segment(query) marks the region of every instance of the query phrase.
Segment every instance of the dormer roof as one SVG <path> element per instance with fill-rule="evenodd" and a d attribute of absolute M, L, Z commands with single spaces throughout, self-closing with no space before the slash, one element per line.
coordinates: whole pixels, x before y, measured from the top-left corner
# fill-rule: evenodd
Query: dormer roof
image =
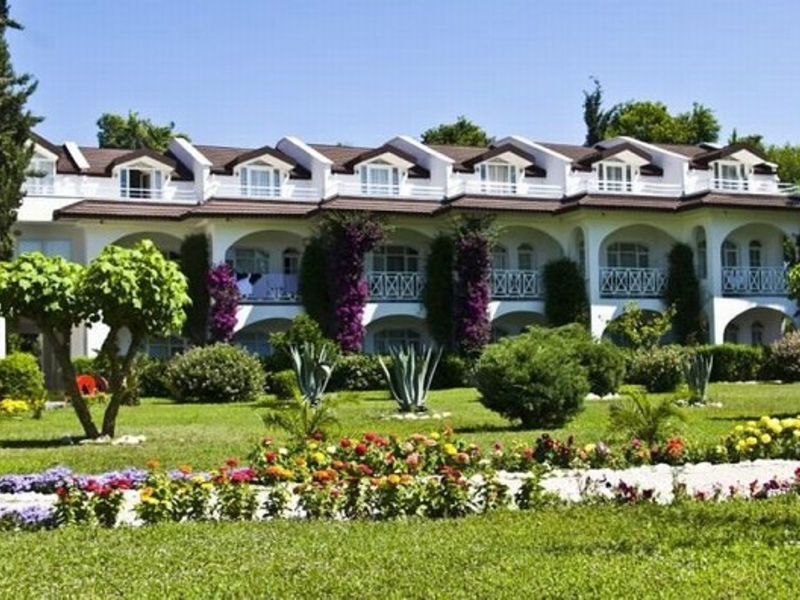
<path fill-rule="evenodd" d="M 131 151 L 126 151 L 113 159 L 107 164 L 105 169 L 106 173 L 110 175 L 115 168 L 143 159 L 147 159 L 160 164 L 171 171 L 176 169 L 177 164 L 175 160 L 152 150 L 143 148 Z"/>
<path fill-rule="evenodd" d="M 292 179 L 310 179 L 311 175 L 309 171 L 286 154 L 270 146 L 264 146 L 256 149 L 235 147 L 208 145 L 195 145 L 194 147 L 211 162 L 211 174 L 232 175 L 234 167 L 239 164 L 264 156 L 270 156 L 275 160 L 286 165 Z"/>
<path fill-rule="evenodd" d="M 707 170 L 711 162 L 728 158 L 756 164 L 761 167 L 770 167 L 769 159 L 760 151 L 745 143 L 737 143 L 720 148 L 709 149 L 704 152 L 693 157 L 691 168 Z"/>
<path fill-rule="evenodd" d="M 652 156 L 640 148 L 628 142 L 622 143 L 607 147 L 600 145 L 596 145 L 593 152 L 574 162 L 574 168 L 577 170 L 591 170 L 593 165 L 598 162 L 614 157 L 618 158 L 622 155 L 629 155 L 625 157 L 642 167 L 651 164 Z"/>
<path fill-rule="evenodd" d="M 311 148 L 319 152 L 328 159 L 332 161 L 331 172 L 341 174 L 353 174 L 357 165 L 377 158 L 386 154 L 390 154 L 406 164 L 409 177 L 416 178 L 426 178 L 430 177 L 429 171 L 417 163 L 416 158 L 410 154 L 388 144 L 375 148 L 314 144 L 310 144 Z"/>

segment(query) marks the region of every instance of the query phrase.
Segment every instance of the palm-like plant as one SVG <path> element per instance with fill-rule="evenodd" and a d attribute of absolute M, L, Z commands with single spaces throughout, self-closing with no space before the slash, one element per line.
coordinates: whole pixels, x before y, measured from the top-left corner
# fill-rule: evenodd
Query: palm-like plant
<path fill-rule="evenodd" d="M 301 441 L 309 438 L 331 426 L 339 423 L 327 402 L 314 406 L 302 399 L 293 401 L 290 405 L 279 411 L 273 411 L 262 416 L 262 420 L 267 427 L 276 427 L 285 431 L 296 441 Z"/>
<path fill-rule="evenodd" d="M 390 354 L 392 358 L 391 370 L 379 356 L 379 360 L 391 392 L 396 401 L 401 412 L 422 411 L 426 410 L 425 401 L 442 353 L 441 347 L 435 353 L 432 347 L 423 347 L 419 356 L 413 346 L 408 345 L 401 347 L 390 347 Z"/>
<path fill-rule="evenodd" d="M 334 366 L 332 360 L 332 354 L 327 344 L 316 345 L 305 342 L 299 349 L 295 346 L 290 346 L 289 351 L 302 398 L 312 407 L 317 407 L 321 405 L 323 395 L 332 375 Z"/>
<path fill-rule="evenodd" d="M 651 401 L 644 393 L 637 391 L 632 391 L 621 398 L 613 401 L 609 408 L 610 424 L 609 430 L 613 433 L 620 434 L 628 438 L 637 438 L 650 444 L 654 444 L 667 438 L 676 429 L 676 421 L 685 421 L 685 416 L 671 399 L 665 399 L 655 402 Z"/>

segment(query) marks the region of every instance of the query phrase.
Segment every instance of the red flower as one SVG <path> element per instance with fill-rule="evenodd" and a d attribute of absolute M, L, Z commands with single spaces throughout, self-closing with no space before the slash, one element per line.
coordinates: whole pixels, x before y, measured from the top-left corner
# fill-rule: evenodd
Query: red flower
<path fill-rule="evenodd" d="M 64 487 L 60 487 L 56 489 L 56 494 L 60 497 L 62 498 L 67 496 L 68 492 L 66 488 Z"/>
<path fill-rule="evenodd" d="M 372 442 L 376 441 L 378 439 L 378 435 L 373 432 L 369 432 L 364 435 L 364 439 L 367 441 Z"/>
<path fill-rule="evenodd" d="M 88 480 L 84 486 L 84 490 L 88 492 L 98 492 L 101 488 L 100 484 L 94 479 Z"/>
<path fill-rule="evenodd" d="M 352 445 L 350 439 L 346 438 L 342 438 L 340 442 L 340 446 L 343 448 L 348 448 Z"/>
<path fill-rule="evenodd" d="M 268 452 L 264 454 L 264 456 L 267 461 L 271 463 L 275 461 L 277 457 L 277 453 L 275 452 Z"/>
<path fill-rule="evenodd" d="M 226 465 L 231 468 L 234 468 L 238 466 L 238 460 L 234 459 L 229 459 L 225 461 Z"/>
<path fill-rule="evenodd" d="M 495 442 L 493 446 L 496 451 L 500 451 L 503 449 L 503 445 L 502 443 L 498 441 L 499 442 Z"/>
<path fill-rule="evenodd" d="M 372 476 L 373 472 L 372 468 L 367 465 L 363 463 L 360 463 L 357 468 L 363 475 L 368 476 Z"/>
<path fill-rule="evenodd" d="M 323 432 L 318 430 L 312 434 L 312 438 L 317 441 L 322 441 L 324 438 L 324 434 Z"/>
<path fill-rule="evenodd" d="M 523 450 L 523 454 L 524 458 L 529 459 L 533 458 L 534 452 L 533 448 L 527 447 Z"/>
<path fill-rule="evenodd" d="M 367 446 L 363 443 L 359 443 L 356 447 L 355 450 L 356 454 L 362 456 L 366 454 L 368 450 Z"/>

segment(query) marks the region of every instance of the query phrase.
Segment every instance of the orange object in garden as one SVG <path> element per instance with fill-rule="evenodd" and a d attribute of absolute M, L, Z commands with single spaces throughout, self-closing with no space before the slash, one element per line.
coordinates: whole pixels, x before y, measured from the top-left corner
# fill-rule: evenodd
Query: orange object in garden
<path fill-rule="evenodd" d="M 81 394 L 85 396 L 92 396 L 96 393 L 97 389 L 96 381 L 94 376 L 87 374 L 81 374 L 76 377 L 76 382 Z"/>

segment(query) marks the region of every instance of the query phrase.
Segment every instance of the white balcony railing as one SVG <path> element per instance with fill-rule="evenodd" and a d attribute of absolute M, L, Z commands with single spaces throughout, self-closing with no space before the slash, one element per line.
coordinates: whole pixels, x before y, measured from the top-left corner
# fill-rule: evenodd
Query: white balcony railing
<path fill-rule="evenodd" d="M 491 275 L 492 291 L 492 297 L 496 299 L 536 299 L 543 296 L 543 287 L 540 272 L 535 270 L 493 270 Z"/>
<path fill-rule="evenodd" d="M 666 288 L 667 276 L 665 270 L 660 268 L 636 268 L 614 267 L 600 267 L 600 294 L 604 297 L 662 297 Z"/>
<path fill-rule="evenodd" d="M 737 295 L 741 296 L 756 295 L 786 295 L 787 291 L 786 276 L 786 271 L 784 267 L 722 267 L 722 291 L 724 295 Z"/>
<path fill-rule="evenodd" d="M 56 188 L 54 182 L 37 181 L 29 178 L 22 186 L 23 191 L 29 196 L 52 196 L 56 195 Z"/>
<path fill-rule="evenodd" d="M 416 199 L 426 199 L 443 200 L 445 191 L 441 186 L 420 185 L 407 183 L 397 185 L 389 184 L 368 184 L 357 182 L 335 181 L 332 186 L 333 195 L 352 196 L 359 196 L 400 197 Z"/>
<path fill-rule="evenodd" d="M 241 297 L 243 303 L 261 302 L 297 302 L 299 298 L 298 293 L 298 274 L 260 273 L 236 273 L 237 283 Z"/>
<path fill-rule="evenodd" d="M 424 274 L 420 272 L 385 272 L 373 271 L 366 274 L 369 296 L 370 300 L 409 301 L 415 301 L 421 298 L 425 282 Z"/>
<path fill-rule="evenodd" d="M 457 181 L 450 191 L 451 195 L 468 194 L 502 196 L 543 197 L 552 198 L 561 198 L 564 194 L 563 186 L 542 184 L 495 182 L 476 180 Z"/>
<path fill-rule="evenodd" d="M 683 190 L 681 184 L 671 184 L 639 180 L 629 181 L 591 179 L 586 181 L 586 186 L 585 191 L 592 193 L 638 194 L 639 195 L 676 196 L 680 196 Z"/>
<path fill-rule="evenodd" d="M 86 198 L 119 200 L 177 202 L 196 202 L 197 198 L 193 187 L 185 187 L 172 183 L 167 183 L 160 188 L 151 187 L 147 188 L 122 187 L 117 179 L 109 178 L 89 177 L 80 182 L 79 194 Z"/>
<path fill-rule="evenodd" d="M 213 180 L 210 186 L 210 196 L 226 198 L 237 198 L 266 200 L 275 199 L 308 200 L 319 200 L 319 194 L 314 186 L 307 182 L 292 182 L 283 184 L 279 186 L 246 186 L 236 183 L 223 183 Z"/>

